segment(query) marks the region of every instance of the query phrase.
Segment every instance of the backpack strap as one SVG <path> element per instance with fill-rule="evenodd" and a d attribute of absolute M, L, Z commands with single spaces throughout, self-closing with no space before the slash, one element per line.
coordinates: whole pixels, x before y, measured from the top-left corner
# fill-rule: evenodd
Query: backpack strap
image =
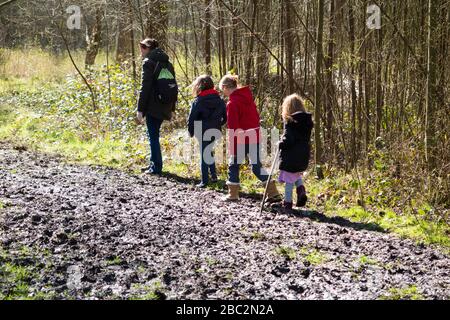
<path fill-rule="evenodd" d="M 155 78 L 157 69 L 158 69 L 159 63 L 159 61 L 157 61 L 155 67 L 153 75 L 154 79 Z"/>

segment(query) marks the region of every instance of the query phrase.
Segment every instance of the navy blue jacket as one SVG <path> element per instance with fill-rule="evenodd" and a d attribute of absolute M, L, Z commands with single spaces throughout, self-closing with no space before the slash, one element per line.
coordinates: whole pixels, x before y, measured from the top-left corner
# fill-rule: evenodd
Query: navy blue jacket
<path fill-rule="evenodd" d="M 216 129 L 221 130 L 221 127 L 227 122 L 226 107 L 225 103 L 220 97 L 217 93 L 205 94 L 207 95 L 202 94 L 197 97 L 192 104 L 190 114 L 188 120 L 188 130 L 191 137 L 195 136 L 194 135 L 194 124 L 197 120 L 202 122 L 202 136 L 206 130 L 211 129 Z M 203 93 L 215 92 L 212 90 Z"/>
<path fill-rule="evenodd" d="M 279 169 L 282 170 L 293 173 L 302 172 L 306 170 L 308 166 L 310 158 L 310 146 L 311 132 L 313 127 L 312 114 L 302 112 L 298 112 L 291 115 L 294 121 L 290 121 L 284 124 L 284 132 L 279 145 L 280 149 L 280 162 Z"/>

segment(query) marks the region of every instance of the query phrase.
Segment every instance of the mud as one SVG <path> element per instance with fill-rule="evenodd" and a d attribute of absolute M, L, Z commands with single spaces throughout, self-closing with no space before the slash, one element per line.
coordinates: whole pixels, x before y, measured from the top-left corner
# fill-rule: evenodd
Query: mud
<path fill-rule="evenodd" d="M 170 177 L 138 176 L 106 168 L 68 164 L 56 157 L 31 152 L 0 142 L 0 200 L 3 204 L 0 214 L 0 245 L 4 253 L 0 262 L 32 267 L 35 273 L 29 284 L 32 291 L 47 294 L 55 299 L 104 299 L 145 297 L 167 299 L 376 299 L 395 288 L 400 289 L 415 286 L 418 294 L 427 299 L 448 299 L 450 294 L 449 257 L 433 246 L 420 245 L 377 229 L 372 225 L 350 222 L 342 218 L 328 218 L 316 212 L 302 211 L 292 215 L 260 213 L 258 200 L 244 197 L 239 203 L 226 203 L 221 200 L 223 194 L 213 191 L 196 189 L 192 183 Z M 6 294 L 8 289 L 0 280 L 0 292 Z"/>

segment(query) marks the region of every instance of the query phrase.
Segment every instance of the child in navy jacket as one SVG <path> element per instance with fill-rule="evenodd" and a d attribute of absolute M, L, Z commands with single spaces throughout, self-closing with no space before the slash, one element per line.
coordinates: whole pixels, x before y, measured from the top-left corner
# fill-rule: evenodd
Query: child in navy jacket
<path fill-rule="evenodd" d="M 188 130 L 191 137 L 196 137 L 199 143 L 201 155 L 201 183 L 196 186 L 202 188 L 206 187 L 209 182 L 209 172 L 211 175 L 211 182 L 217 182 L 217 176 L 213 149 L 214 143 L 221 134 L 221 128 L 227 122 L 226 107 L 225 102 L 220 98 L 219 94 L 214 88 L 214 83 L 211 77 L 207 75 L 202 75 L 195 80 L 193 84 L 193 96 L 196 97 L 192 104 L 188 122 Z"/>

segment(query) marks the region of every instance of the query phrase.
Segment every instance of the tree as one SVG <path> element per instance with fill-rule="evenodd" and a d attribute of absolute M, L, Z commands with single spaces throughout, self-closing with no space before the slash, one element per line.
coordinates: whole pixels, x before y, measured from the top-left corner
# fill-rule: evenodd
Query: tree
<path fill-rule="evenodd" d="M 350 149 L 351 155 L 349 155 L 351 160 L 351 167 L 353 168 L 356 163 L 356 148 L 357 150 L 356 141 L 356 115 L 357 97 L 356 92 L 355 69 L 355 65 L 354 61 L 356 60 L 355 51 L 355 22 L 354 15 L 353 6 L 351 2 L 349 2 L 348 5 L 349 36 L 350 38 L 350 76 L 351 106 L 351 145 Z"/>
<path fill-rule="evenodd" d="M 87 46 L 85 60 L 85 65 L 86 67 L 94 65 L 96 57 L 98 53 L 101 40 L 101 34 L 102 14 L 101 9 L 98 5 L 95 10 L 95 19 L 94 23 L 90 24 L 87 23 L 86 30 L 86 38 Z"/>
<path fill-rule="evenodd" d="M 18 1 L 16 0 L 9 0 L 7 1 L 6 1 L 2 3 L 0 3 L 0 8 L 1 10 L 4 6 L 5 7 L 13 2 Z"/>
<path fill-rule="evenodd" d="M 122 12 L 124 13 L 122 18 L 117 20 L 116 43 L 116 61 L 120 63 L 131 58 L 132 47 L 133 31 L 132 17 L 130 14 L 129 0 L 120 0 L 119 3 Z"/>
<path fill-rule="evenodd" d="M 330 0 L 330 6 L 329 31 L 328 48 L 324 63 L 325 65 L 325 102 L 326 122 L 326 142 L 331 145 L 334 145 L 333 119 L 334 97 L 335 92 L 333 75 L 334 53 L 335 44 L 336 26 L 335 0 Z"/>
<path fill-rule="evenodd" d="M 434 0 L 428 0 L 428 22 L 427 26 L 428 32 L 427 47 L 428 51 L 427 68 L 426 102 L 426 158 L 430 174 L 436 167 L 436 131 L 435 124 L 436 122 L 435 115 L 437 100 L 437 58 L 438 58 L 436 45 L 437 31 L 437 10 L 438 2 Z"/>
<path fill-rule="evenodd" d="M 212 0 L 205 0 L 205 15 L 204 24 L 205 40 L 204 53 L 205 59 L 206 71 L 207 75 L 212 73 L 211 64 L 211 29 L 210 25 L 211 17 L 211 12 Z"/>
<path fill-rule="evenodd" d="M 322 159 L 322 150 L 321 131 L 322 91 L 322 81 L 321 77 L 323 54 L 323 33 L 324 11 L 324 0 L 317 0 L 318 10 L 317 22 L 316 43 L 316 52 L 315 83 L 314 103 L 315 107 L 314 113 L 315 125 L 315 134 L 314 138 L 315 144 L 315 160 L 317 171 L 317 175 L 319 178 L 323 178 L 323 174 L 321 169 Z"/>
<path fill-rule="evenodd" d="M 287 78 L 288 84 L 288 93 L 290 94 L 294 93 L 295 89 L 294 78 L 293 54 L 293 42 L 294 34 L 292 28 L 291 20 L 292 10 L 290 0 L 283 0 L 284 4 L 285 20 L 286 21 L 284 33 L 284 38 L 286 50 L 285 49 L 286 59 Z"/>

